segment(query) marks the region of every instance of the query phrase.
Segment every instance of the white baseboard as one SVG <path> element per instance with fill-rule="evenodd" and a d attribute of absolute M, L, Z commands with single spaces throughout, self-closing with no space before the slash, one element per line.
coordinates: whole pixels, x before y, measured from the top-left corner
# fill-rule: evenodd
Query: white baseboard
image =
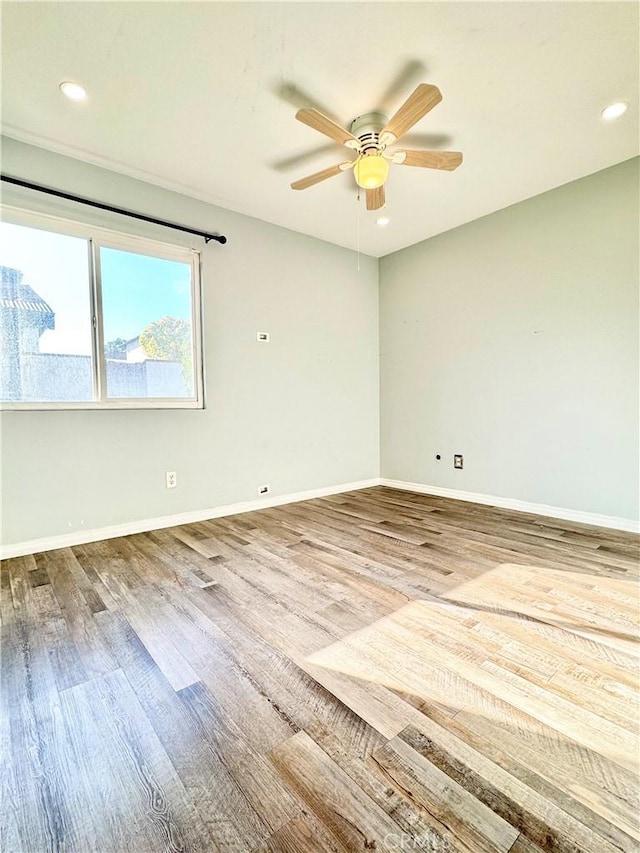
<path fill-rule="evenodd" d="M 616 517 L 513 499 L 422 484 L 381 478 L 379 483 L 386 487 L 492 506 L 586 524 L 632 532 L 640 532 L 640 522 L 630 519 Z"/>
<path fill-rule="evenodd" d="M 0 546 L 0 559 L 10 558 L 180 525 L 243 513 L 380 485 L 396 489 L 492 506 L 591 525 L 636 533 L 640 532 L 640 522 L 628 519 L 575 510 L 508 498 L 384 478 L 371 479 L 238 503 L 97 528 L 79 530 L 68 533 Z"/>
<path fill-rule="evenodd" d="M 0 546 L 0 559 L 5 559 L 139 533 L 263 509 L 366 488 L 379 485 L 379 478 L 347 483 L 284 495 L 264 498 L 201 510 L 190 511 L 168 516 L 159 517 L 124 523 L 92 529 L 77 530 L 69 533 Z"/>

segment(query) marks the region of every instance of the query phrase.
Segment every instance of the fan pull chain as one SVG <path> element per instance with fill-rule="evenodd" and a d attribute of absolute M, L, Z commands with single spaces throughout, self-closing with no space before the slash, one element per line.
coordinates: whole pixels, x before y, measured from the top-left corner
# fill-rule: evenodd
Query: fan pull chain
<path fill-rule="evenodd" d="M 360 200 L 361 202 L 360 188 L 358 188 L 356 200 L 357 200 L 357 210 L 356 227 L 357 249 L 357 271 L 360 272 L 360 235 L 361 213 L 361 207 Z"/>

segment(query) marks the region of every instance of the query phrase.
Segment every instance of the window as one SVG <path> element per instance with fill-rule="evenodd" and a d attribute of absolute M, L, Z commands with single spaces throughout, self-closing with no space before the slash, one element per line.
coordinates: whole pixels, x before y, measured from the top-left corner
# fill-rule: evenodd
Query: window
<path fill-rule="evenodd" d="M 0 399 L 4 408 L 71 408 L 202 407 L 202 368 L 200 339 L 199 256 L 194 251 L 35 215 L 10 211 L 0 225 L 0 332 L 2 340 L 0 382 Z"/>

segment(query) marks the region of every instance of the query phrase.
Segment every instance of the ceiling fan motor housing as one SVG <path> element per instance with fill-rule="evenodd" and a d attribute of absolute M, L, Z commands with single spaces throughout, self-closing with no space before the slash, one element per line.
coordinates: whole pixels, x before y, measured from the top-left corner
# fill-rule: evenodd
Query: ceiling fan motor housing
<path fill-rule="evenodd" d="M 361 144 L 361 153 L 366 154 L 372 152 L 381 152 L 385 146 L 381 145 L 379 139 L 379 135 L 383 128 L 387 125 L 388 117 L 381 112 L 373 111 L 357 117 L 350 125 L 350 131 L 354 136 L 358 138 Z"/>

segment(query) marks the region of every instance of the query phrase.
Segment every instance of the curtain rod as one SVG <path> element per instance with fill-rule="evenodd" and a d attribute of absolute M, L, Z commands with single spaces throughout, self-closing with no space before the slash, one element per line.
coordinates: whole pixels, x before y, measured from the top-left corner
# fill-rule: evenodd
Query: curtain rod
<path fill-rule="evenodd" d="M 75 202 L 143 221 L 203 237 L 207 244 L 213 240 L 223 245 L 227 242 L 226 236 L 209 233 L 187 227 L 106 204 L 88 199 L 9 176 L 0 173 L 0 180 L 11 184 Z"/>

